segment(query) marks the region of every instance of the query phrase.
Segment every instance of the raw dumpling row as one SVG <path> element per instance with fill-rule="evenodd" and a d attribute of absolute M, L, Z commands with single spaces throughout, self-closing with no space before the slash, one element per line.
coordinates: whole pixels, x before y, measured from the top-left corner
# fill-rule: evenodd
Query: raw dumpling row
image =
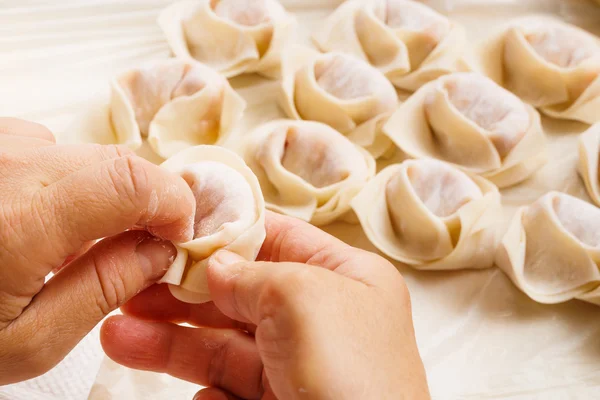
<path fill-rule="evenodd" d="M 442 270 L 491 267 L 495 261 L 530 297 L 546 303 L 578 298 L 600 303 L 596 247 L 600 244 L 595 228 L 600 221 L 600 210 L 580 200 L 558 193 L 550 193 L 534 204 L 519 211 L 498 248 L 497 224 L 501 208 L 499 188 L 523 182 L 546 162 L 545 142 L 539 115 L 529 103 L 548 115 L 593 122 L 591 110 L 600 106 L 600 55 L 597 38 L 563 23 L 514 25 L 489 46 L 483 75 L 463 71 L 470 69 L 461 57 L 465 37 L 462 28 L 423 5 L 409 0 L 349 0 L 337 9 L 313 40 L 325 54 L 301 46 L 282 51 L 295 21 L 275 0 L 205 0 L 180 2 L 166 9 L 159 21 L 176 56 L 182 57 L 124 73 L 112 83 L 111 119 L 117 141 L 138 148 L 145 137 L 158 155 L 168 159 L 162 166 L 186 179 L 197 200 L 194 240 L 178 244 L 178 257 L 163 279 L 177 298 L 189 302 L 211 301 L 206 280 L 207 259 L 218 249 L 226 248 L 254 260 L 265 238 L 264 207 L 320 225 L 356 215 L 370 241 L 389 257 L 418 269 Z M 282 79 L 280 106 L 290 119 L 269 122 L 231 142 L 239 156 L 222 148 L 202 145 L 223 145 L 241 118 L 245 104 L 225 79 L 248 71 Z M 600 206 L 599 173 L 600 129 L 592 129 L 581 138 L 580 171 L 592 198 Z M 375 159 L 396 148 L 412 159 L 390 166 L 375 175 Z M 400 106 L 395 87 L 417 92 Z M 533 71 L 538 71 L 550 85 L 542 84 Z"/>

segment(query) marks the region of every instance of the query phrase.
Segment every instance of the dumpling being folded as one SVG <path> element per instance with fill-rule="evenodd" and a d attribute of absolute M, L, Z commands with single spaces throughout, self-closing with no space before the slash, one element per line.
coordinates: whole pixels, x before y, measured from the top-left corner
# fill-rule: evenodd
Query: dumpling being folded
<path fill-rule="evenodd" d="M 496 263 L 502 268 L 518 287 L 534 300 L 543 303 L 558 303 L 577 298 L 600 305 L 600 230 L 600 209 L 578 198 L 560 192 L 549 192 L 530 206 L 520 209 L 515 216 L 499 247 Z"/>
<path fill-rule="evenodd" d="M 396 87 L 403 89 L 413 91 L 428 82 L 448 73 L 469 70 L 462 56 L 465 43 L 465 34 L 464 29 L 427 6 L 411 0 L 349 0 L 344 3 L 325 21 L 323 29 L 315 34 L 314 41 L 322 51 L 338 51 L 352 54 L 368 62 L 385 74 Z"/>
<path fill-rule="evenodd" d="M 158 21 L 174 54 L 179 57 L 196 59 L 228 77 L 232 77 L 244 73 L 258 73 L 270 78 L 278 77 L 280 72 L 281 52 L 291 35 L 295 24 L 295 18 L 286 11 L 277 0 L 194 0 L 177 2 L 165 9 L 161 14 Z"/>
<path fill-rule="evenodd" d="M 431 270 L 444 270 L 468 268 L 484 268 L 492 266 L 497 243 L 495 225 L 500 207 L 500 194 L 495 186 L 481 177 L 468 175 L 446 163 L 435 160 L 408 160 L 400 164 L 391 165 L 377 174 L 352 201 L 352 205 L 368 238 L 381 251 L 391 258 L 418 269 Z"/>
<path fill-rule="evenodd" d="M 185 243 L 178 243 L 178 254 L 174 262 L 160 282 L 170 284 L 171 293 L 179 300 L 190 303 L 200 303 L 211 301 L 206 278 L 207 259 L 218 250 L 225 249 L 238 254 L 248 260 L 254 260 L 258 253 L 266 236 L 265 223 L 265 206 L 258 180 L 241 158 L 231 151 L 215 146 L 198 146 L 183 151 L 164 162 L 161 167 L 182 176 L 190 187 L 196 199 L 196 207 L 194 229 L 194 239 Z"/>
<path fill-rule="evenodd" d="M 528 18 L 514 22 L 503 32 L 482 44 L 479 54 L 482 72 L 546 114 L 556 118 L 572 119 L 592 124 L 600 120 L 600 39 L 578 27 L 550 18 Z"/>
<path fill-rule="evenodd" d="M 384 132 L 411 158 L 431 158 L 440 159 L 454 164 L 460 168 L 480 175 L 503 188 L 523 181 L 546 162 L 545 140 L 538 114 L 533 107 L 525 104 L 518 98 L 486 77 L 473 73 L 458 73 L 445 76 L 424 86 L 398 108 L 383 128 Z"/>
<path fill-rule="evenodd" d="M 393 146 L 389 139 L 380 134 L 381 125 L 398 104 L 398 97 L 394 88 L 382 73 L 365 62 L 353 56 L 340 53 L 322 54 L 306 47 L 296 47 L 287 52 L 282 65 L 283 89 L 280 104 L 285 113 L 291 118 L 318 121 L 329 125 L 336 130 L 347 136 L 354 142 L 367 149 L 377 158 Z"/>
<path fill-rule="evenodd" d="M 209 68 L 197 62 L 170 59 L 148 67 L 131 70 L 113 80 L 110 112 L 112 124 L 118 143 L 126 144 L 136 150 L 142 143 L 142 138 L 146 138 L 155 152 L 166 159 L 181 150 L 194 145 L 222 143 L 233 129 L 235 123 L 241 119 L 246 103 L 231 87 L 225 78 Z"/>
<path fill-rule="evenodd" d="M 350 211 L 350 201 L 375 173 L 375 161 L 369 153 L 351 142 L 338 132 L 324 124 L 307 121 L 277 120 L 266 124 L 258 128 L 248 136 L 247 142 L 242 145 L 243 157 L 258 178 L 269 209 L 305 220 L 317 225 L 323 225 L 331 222 Z"/>

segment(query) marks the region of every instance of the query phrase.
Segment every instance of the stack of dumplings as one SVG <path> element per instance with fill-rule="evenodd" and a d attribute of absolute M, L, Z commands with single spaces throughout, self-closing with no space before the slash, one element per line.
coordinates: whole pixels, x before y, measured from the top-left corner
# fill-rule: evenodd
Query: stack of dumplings
<path fill-rule="evenodd" d="M 402 151 L 412 158 L 429 158 L 447 161 L 468 172 L 481 175 L 501 188 L 516 184 L 526 179 L 546 162 L 545 140 L 538 113 L 530 106 L 486 77 L 473 73 L 459 73 L 444 76 L 424 86 L 398 108 L 382 129 Z"/>
<path fill-rule="evenodd" d="M 227 77 L 231 77 L 246 73 L 258 73 L 269 78 L 279 77 L 282 51 L 289 39 L 295 25 L 295 19 L 281 5 L 277 0 L 193 0 L 178 2 L 165 9 L 159 18 L 159 23 L 173 52 L 177 57 L 192 58 L 209 66 Z"/>
<path fill-rule="evenodd" d="M 207 144 L 214 145 L 223 143 L 241 118 L 246 105 L 245 101 L 233 90 L 225 78 L 209 68 L 197 62 L 172 59 L 123 73 L 112 82 L 112 92 L 110 108 L 110 116 L 117 143 L 127 145 L 134 150 L 142 146 L 142 139 L 146 138 L 155 152 L 166 159 L 181 150 L 196 145 Z"/>
<path fill-rule="evenodd" d="M 537 17 L 525 19 L 512 23 L 510 27 L 483 45 L 480 53 L 482 72 L 523 99 L 551 117 L 576 120 L 591 124 L 600 121 L 600 40 L 593 35 L 577 27 L 554 19 Z"/>
<path fill-rule="evenodd" d="M 469 70 L 467 64 L 463 59 L 463 50 L 465 46 L 465 33 L 463 28 L 423 4 L 410 0 L 350 0 L 345 2 L 325 21 L 323 29 L 315 34 L 314 43 L 323 51 L 337 51 L 351 54 L 368 62 L 378 69 L 397 87 L 405 90 L 414 91 L 424 84 L 444 74 Z"/>

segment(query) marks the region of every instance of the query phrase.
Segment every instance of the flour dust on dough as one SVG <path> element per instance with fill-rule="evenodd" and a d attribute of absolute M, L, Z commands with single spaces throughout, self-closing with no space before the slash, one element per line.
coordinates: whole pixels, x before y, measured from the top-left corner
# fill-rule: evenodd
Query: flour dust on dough
<path fill-rule="evenodd" d="M 496 263 L 506 273 L 521 290 L 534 300 L 543 303 L 561 303 L 575 298 L 600 305 L 600 270 L 598 266 L 600 259 L 600 209 L 578 198 L 559 192 L 549 192 L 530 206 L 521 208 L 514 217 L 507 232 L 502 240 L 498 251 Z"/>
<path fill-rule="evenodd" d="M 350 201 L 375 174 L 375 161 L 370 154 L 327 125 L 311 121 L 277 120 L 261 126 L 249 134 L 240 150 L 246 162 L 258 177 L 268 208 L 274 211 L 296 217 L 317 225 L 323 225 L 345 216 L 350 210 Z"/>
<path fill-rule="evenodd" d="M 160 282 L 170 284 L 171 293 L 179 300 L 190 303 L 203 303 L 211 300 L 206 277 L 208 258 L 218 250 L 225 249 L 238 254 L 244 258 L 253 261 L 256 257 L 266 236 L 265 223 L 265 204 L 258 180 L 240 157 L 233 152 L 221 147 L 204 145 L 186 149 L 164 162 L 161 167 L 180 176 L 188 183 L 197 201 L 194 219 L 194 237 L 191 241 L 177 244 L 178 253 L 174 262 Z"/>
<path fill-rule="evenodd" d="M 543 113 L 555 118 L 575 120 L 592 124 L 600 121 L 600 38 L 580 28 L 549 17 L 534 17 L 514 21 L 506 28 L 483 43 L 478 51 L 478 64 L 482 72 L 501 85 L 510 90 L 527 102 L 540 109 Z"/>
<path fill-rule="evenodd" d="M 486 77 L 475 73 L 458 73 L 444 76 L 424 86 L 398 108 L 383 128 L 384 133 L 390 137 L 399 148 L 412 158 L 432 158 L 449 162 L 466 171 L 480 175 L 502 188 L 516 184 L 528 178 L 546 162 L 545 137 L 541 126 L 539 114 L 530 106 Z"/>
<path fill-rule="evenodd" d="M 317 121 L 328 125 L 345 135 L 354 142 L 370 151 L 376 157 L 383 155 L 393 147 L 391 141 L 381 134 L 381 126 L 398 105 L 398 96 L 393 86 L 382 73 L 362 60 L 353 56 L 341 53 L 322 54 L 309 48 L 297 46 L 291 49 L 284 56 L 282 67 L 283 79 L 280 106 L 289 118 Z"/>
<path fill-rule="evenodd" d="M 447 163 L 436 160 L 407 160 L 400 164 L 391 165 L 377 174 L 352 201 L 352 205 L 369 240 L 381 251 L 391 258 L 418 269 L 429 270 L 448 270 L 468 268 L 484 268 L 492 266 L 497 244 L 496 224 L 500 214 L 500 193 L 492 183 L 475 175 L 469 175 Z"/>
<path fill-rule="evenodd" d="M 178 57 L 192 58 L 209 66 L 227 77 L 231 77 L 246 73 L 258 73 L 269 78 L 278 78 L 280 71 L 282 51 L 290 39 L 296 24 L 295 18 L 276 0 L 185 0 L 171 5 L 162 12 L 158 21 L 174 54 Z"/>
<path fill-rule="evenodd" d="M 234 91 L 224 77 L 200 63 L 175 59 L 169 59 L 145 67 L 133 69 L 122 74 L 112 81 L 111 86 L 110 117 L 117 143 L 125 144 L 134 149 L 140 148 L 142 139 L 146 138 L 153 150 L 161 157 L 167 158 L 181 150 L 192 146 L 204 144 L 220 144 L 226 139 L 241 118 L 246 105 L 244 100 Z"/>
<path fill-rule="evenodd" d="M 463 57 L 466 39 L 464 28 L 423 4 L 412 0 L 350 0 L 345 2 L 325 21 L 323 29 L 314 34 L 314 42 L 323 52 L 337 51 L 351 54 L 365 60 L 378 69 L 397 87 L 405 90 L 414 91 L 426 83 L 448 73 L 465 71 L 470 68 Z"/>

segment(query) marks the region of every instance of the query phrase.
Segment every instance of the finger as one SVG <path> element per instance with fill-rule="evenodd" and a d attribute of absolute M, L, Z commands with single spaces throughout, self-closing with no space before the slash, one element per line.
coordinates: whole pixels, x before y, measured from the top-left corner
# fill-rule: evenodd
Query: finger
<path fill-rule="evenodd" d="M 307 263 L 315 255 L 326 249 L 331 249 L 331 251 L 336 251 L 343 247 L 348 247 L 342 241 L 311 225 L 298 219 L 268 211 L 267 213 L 266 224 L 267 236 L 258 256 L 258 260 L 262 261 Z"/>
<path fill-rule="evenodd" d="M 60 145 L 44 147 L 34 150 L 33 158 L 40 175 L 46 178 L 47 184 L 55 182 L 73 173 L 90 166 L 107 160 L 111 160 L 134 154 L 132 150 L 124 146 L 119 145 L 81 144 L 79 145 Z"/>
<path fill-rule="evenodd" d="M 169 242 L 158 239 L 143 231 L 130 231 L 101 241 L 83 256 L 73 262 L 47 282 L 25 310 L 10 326 L 15 343 L 23 343 L 24 348 L 19 353 L 27 355 L 30 349 L 35 352 L 34 363 L 40 363 L 33 368 L 38 375 L 51 368 L 75 346 L 89 331 L 109 313 L 116 309 L 143 289 L 153 283 L 163 275 L 176 255 L 176 248 Z"/>
<path fill-rule="evenodd" d="M 105 321 L 101 330 L 101 343 L 107 355 L 116 362 L 131 368 L 166 373 L 179 378 L 205 386 L 219 387 L 240 397 L 250 399 L 259 399 L 262 394 L 262 363 L 253 339 L 239 331 L 204 328 L 189 328 L 167 323 L 141 321 L 127 316 L 114 316 Z"/>
<path fill-rule="evenodd" d="M 247 324 L 232 320 L 219 311 L 217 307 L 211 302 L 199 304 L 191 304 L 182 302 L 176 299 L 171 293 L 167 285 L 159 284 L 150 287 L 137 295 L 121 307 L 121 311 L 125 314 L 131 316 L 141 319 L 166 322 L 179 323 L 187 323 L 196 326 L 211 327 L 215 328 L 248 330 Z"/>
<path fill-rule="evenodd" d="M 308 289 L 312 290 L 331 281 L 330 275 L 335 273 L 324 269 L 308 265 L 295 263 L 248 262 L 237 254 L 225 251 L 218 251 L 209 261 L 207 272 L 207 278 L 210 292 L 214 302 L 221 311 L 232 319 L 257 325 L 262 322 L 264 316 L 273 311 L 270 306 L 266 310 L 264 300 L 268 299 L 270 303 L 278 305 L 279 309 L 286 310 L 304 302 L 304 297 Z M 333 291 L 336 285 L 332 281 L 329 286 Z"/>
<path fill-rule="evenodd" d="M 206 388 L 201 390 L 194 396 L 193 400 L 240 400 L 242 399 L 230 393 L 218 388 Z"/>
<path fill-rule="evenodd" d="M 5 147 L 14 147 L 20 145 L 22 146 L 26 144 L 30 147 L 47 146 L 55 143 L 55 139 L 54 136 L 48 128 L 40 124 L 15 118 L 0 117 L 0 146 Z"/>
<path fill-rule="evenodd" d="M 47 238 L 56 238 L 51 241 L 34 237 L 35 246 L 41 247 L 39 254 L 44 254 L 44 265 L 55 266 L 61 264 L 65 257 L 75 252 L 87 241 L 114 235 L 135 226 L 143 226 L 157 237 L 180 242 L 190 240 L 193 234 L 193 223 L 195 200 L 189 187 L 182 178 L 136 156 L 127 156 L 102 162 L 83 169 L 39 191 L 33 205 L 33 222 L 39 226 L 39 231 Z"/>

